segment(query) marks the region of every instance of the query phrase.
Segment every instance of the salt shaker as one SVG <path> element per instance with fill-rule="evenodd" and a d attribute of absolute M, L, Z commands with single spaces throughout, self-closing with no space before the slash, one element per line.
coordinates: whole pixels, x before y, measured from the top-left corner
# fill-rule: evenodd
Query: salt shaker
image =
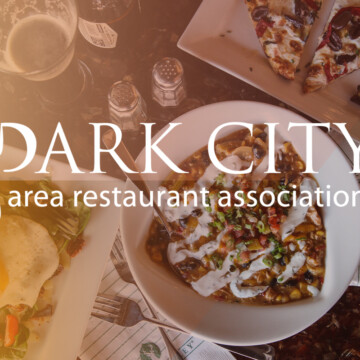
<path fill-rule="evenodd" d="M 136 88 L 132 83 L 125 81 L 121 81 L 114 83 L 110 89 L 108 96 L 109 108 L 109 116 L 111 121 L 119 126 L 123 131 L 136 132 L 140 130 L 140 123 L 146 122 L 147 116 L 146 104 Z"/>
<path fill-rule="evenodd" d="M 181 62 L 175 58 L 166 57 L 156 63 L 153 68 L 152 77 L 152 98 L 164 107 L 171 107 L 178 106 L 186 96 L 186 92 L 184 78 L 184 71 Z"/>

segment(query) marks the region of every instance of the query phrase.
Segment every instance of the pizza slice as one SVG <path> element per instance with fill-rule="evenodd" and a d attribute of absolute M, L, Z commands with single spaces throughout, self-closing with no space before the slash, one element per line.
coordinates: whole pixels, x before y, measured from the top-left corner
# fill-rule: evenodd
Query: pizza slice
<path fill-rule="evenodd" d="M 360 46 L 360 0 L 336 0 L 315 54 L 311 64 L 309 68 L 307 77 L 304 84 L 304 93 L 312 92 L 324 87 L 329 83 L 342 76 L 350 73 L 360 68 L 360 58 L 359 54 Z"/>
<path fill-rule="evenodd" d="M 322 0 L 245 0 L 258 37 L 265 53 L 274 71 L 289 80 L 293 80 L 303 51 L 304 45 L 308 37 L 313 23 L 322 4 Z"/>

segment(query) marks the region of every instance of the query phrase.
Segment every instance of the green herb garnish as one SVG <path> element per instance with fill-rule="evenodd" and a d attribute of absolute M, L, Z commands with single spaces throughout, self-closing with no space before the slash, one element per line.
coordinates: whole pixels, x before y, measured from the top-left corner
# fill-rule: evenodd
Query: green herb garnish
<path fill-rule="evenodd" d="M 217 212 L 217 217 L 223 224 L 225 221 L 225 214 L 222 212 Z"/>
<path fill-rule="evenodd" d="M 225 182 L 225 175 L 224 173 L 220 173 L 215 179 L 215 182 L 217 186 L 224 186 Z"/>
<path fill-rule="evenodd" d="M 268 258 L 265 258 L 262 260 L 264 264 L 268 267 L 272 267 L 273 266 L 273 262 L 272 260 Z"/>
<path fill-rule="evenodd" d="M 214 221 L 208 224 L 213 227 L 218 229 L 220 231 L 224 229 L 224 225 L 219 221 Z"/>

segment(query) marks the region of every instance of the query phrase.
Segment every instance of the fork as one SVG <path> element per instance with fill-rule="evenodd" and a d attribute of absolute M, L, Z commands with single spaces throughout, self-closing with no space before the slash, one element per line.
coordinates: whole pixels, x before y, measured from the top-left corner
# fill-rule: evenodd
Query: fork
<path fill-rule="evenodd" d="M 116 295 L 99 294 L 97 295 L 93 309 L 97 311 L 92 311 L 92 316 L 96 317 L 102 320 L 125 327 L 131 327 L 142 321 L 146 321 L 167 329 L 179 332 L 185 333 L 183 330 L 154 318 L 149 318 L 144 316 L 139 306 L 135 301 Z"/>
<path fill-rule="evenodd" d="M 117 271 L 120 276 L 125 282 L 137 285 L 132 275 L 128 265 L 125 259 L 122 254 L 122 246 L 120 234 L 119 229 L 116 235 L 114 244 L 110 255 L 113 263 Z M 170 360 L 179 360 L 183 359 L 163 329 L 159 328 L 161 334 L 164 342 L 167 348 Z M 149 310 L 154 318 L 156 318 L 156 315 L 151 306 L 144 295 L 143 298 Z M 138 288 L 141 294 L 143 295 L 140 289 Z"/>
<path fill-rule="evenodd" d="M 130 327 L 135 325 L 142 321 L 146 321 L 168 329 L 184 333 L 184 334 L 189 335 L 184 331 L 169 324 L 153 318 L 149 318 L 143 315 L 139 306 L 135 301 L 115 295 L 99 294 L 96 299 L 92 314 L 95 317 L 105 321 L 125 327 Z M 273 360 L 275 357 L 275 352 L 273 347 L 269 345 L 264 345 L 241 347 L 216 344 L 235 354 L 241 355 L 251 359 L 260 360 Z M 177 359 L 182 359 L 180 355 L 177 352 Z"/>

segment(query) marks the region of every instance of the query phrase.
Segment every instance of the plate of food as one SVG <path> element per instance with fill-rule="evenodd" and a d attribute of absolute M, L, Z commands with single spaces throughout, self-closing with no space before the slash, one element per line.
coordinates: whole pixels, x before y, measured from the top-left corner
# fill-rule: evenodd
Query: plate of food
<path fill-rule="evenodd" d="M 360 245 L 357 239 L 360 230 L 358 209 L 350 204 L 340 207 L 334 205 L 321 207 L 318 203 L 310 202 L 304 207 L 293 205 L 302 202 L 302 193 L 314 193 L 317 189 L 330 191 L 327 195 L 358 190 L 358 185 L 344 156 L 328 136 L 318 129 L 314 130 L 314 143 L 323 150 L 314 152 L 313 164 L 316 174 L 305 174 L 306 145 L 304 128 L 288 129 L 289 123 L 306 123 L 305 119 L 287 110 L 261 103 L 236 101 L 209 105 L 184 114 L 173 122 L 181 123 L 161 140 L 159 146 L 173 162 L 188 174 L 171 173 L 161 159 L 154 159 L 153 168 L 158 174 L 145 174 L 151 190 L 165 197 L 160 205 L 173 230 L 171 240 L 150 207 L 125 208 L 121 215 L 121 228 L 124 247 L 131 271 L 144 294 L 159 311 L 171 322 L 194 335 L 208 340 L 231 345 L 251 345 L 273 342 L 290 336 L 306 328 L 327 312 L 345 291 L 357 267 L 360 253 Z M 217 136 L 215 153 L 221 164 L 231 171 L 224 172 L 210 160 L 207 145 L 211 134 L 220 124 L 240 122 L 253 125 L 253 135 L 245 128 L 238 125 L 225 126 Z M 269 156 L 267 127 L 263 123 L 278 123 L 274 145 L 276 154 L 276 174 L 266 174 Z M 229 172 L 246 169 L 253 160 L 253 171 L 244 175 L 234 175 Z M 167 202 L 172 191 L 178 194 L 186 203 Z M 269 202 L 273 196 L 275 201 L 265 206 L 258 202 L 251 206 L 252 198 L 261 199 Z M 145 150 L 136 159 L 140 169 L 144 167 Z M 222 202 L 222 191 L 231 192 L 228 201 Z M 138 191 L 129 180 L 125 186 L 126 190 Z M 201 189 L 206 189 L 206 204 L 200 200 Z M 295 193 L 284 195 L 280 192 L 295 189 Z M 159 140 L 165 129 L 154 137 Z"/>
<path fill-rule="evenodd" d="M 360 97 L 356 96 L 357 88 L 360 83 L 360 59 L 359 52 L 360 44 L 359 15 L 360 4 L 358 0 L 315 1 L 311 0 L 267 1 L 250 1 L 234 0 L 223 2 L 212 0 L 204 0 L 179 41 L 177 46 L 193 55 L 251 84 L 319 121 L 336 122 L 346 119 L 352 136 L 360 139 L 359 106 Z"/>
<path fill-rule="evenodd" d="M 75 359 L 79 352 L 92 307 L 102 275 L 118 226 L 118 211 L 111 206 L 107 208 L 87 207 L 80 196 L 74 201 L 74 191 L 85 191 L 90 190 L 98 192 L 119 186 L 119 181 L 109 177 L 90 174 L 72 174 L 69 165 L 55 161 L 50 162 L 51 174 L 46 178 L 40 174 L 34 174 L 40 169 L 43 158 L 37 155 L 26 169 L 11 175 L 4 173 L 3 170 L 12 168 L 24 158 L 25 152 L 12 147 L 4 147 L 1 159 L 0 197 L 1 205 L 0 232 L 0 359 L 50 359 L 54 360 Z M 9 198 L 13 199 L 10 207 Z"/>

